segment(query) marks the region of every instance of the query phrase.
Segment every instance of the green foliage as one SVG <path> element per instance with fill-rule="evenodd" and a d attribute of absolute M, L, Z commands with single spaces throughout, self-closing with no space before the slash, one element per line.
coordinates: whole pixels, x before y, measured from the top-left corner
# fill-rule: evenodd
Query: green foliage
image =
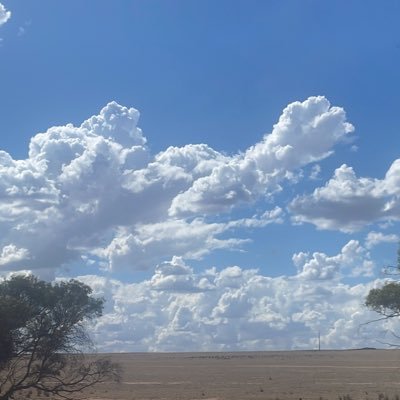
<path fill-rule="evenodd" d="M 400 283 L 396 282 L 388 282 L 383 287 L 376 289 L 371 289 L 368 295 L 367 294 L 365 305 L 372 310 L 382 315 L 383 317 L 388 318 L 396 317 L 400 316 Z M 396 272 L 400 274 L 400 243 L 397 252 L 397 261 Z"/>
<path fill-rule="evenodd" d="M 371 289 L 369 293 L 366 298 L 366 302 L 365 303 L 367 307 L 386 317 L 391 317 L 400 316 L 400 283 L 395 282 L 386 283 L 382 288 L 375 289 Z"/>
<path fill-rule="evenodd" d="M 100 359 L 87 363 L 81 351 L 91 347 L 91 342 L 84 325 L 85 321 L 101 316 L 104 300 L 91 297 L 92 291 L 90 287 L 76 280 L 51 284 L 40 280 L 35 277 L 18 275 L 0 283 L 0 400 L 14 398 L 16 394 L 31 388 L 63 397 L 108 378 L 117 376 L 117 366 Z"/>
<path fill-rule="evenodd" d="M 82 322 L 88 319 L 92 319 L 101 315 L 104 300 L 92 298 L 90 288 L 82 283 L 74 280 L 67 282 L 61 282 L 54 285 L 40 280 L 32 276 L 15 276 L 10 279 L 3 281 L 0 285 L 0 318 L 2 322 L 0 330 L 0 347 L 1 351 L 0 362 L 4 363 L 11 356 L 22 351 L 27 352 L 33 350 L 33 345 L 38 353 L 69 352 L 73 346 L 88 344 L 88 339 L 83 330 Z"/>

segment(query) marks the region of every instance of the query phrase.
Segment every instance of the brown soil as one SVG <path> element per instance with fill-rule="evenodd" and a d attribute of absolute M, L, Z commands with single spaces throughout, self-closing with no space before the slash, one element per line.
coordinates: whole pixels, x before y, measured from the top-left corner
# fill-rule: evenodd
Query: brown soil
<path fill-rule="evenodd" d="M 400 350 L 351 350 L 345 351 L 250 352 L 246 353 L 184 353 L 146 354 L 138 353 L 109 355 L 113 361 L 120 363 L 123 369 L 122 382 L 103 384 L 90 389 L 86 394 L 90 399 L 159 400 L 206 400 L 303 399 L 333 399 L 338 400 L 340 396 L 349 395 L 355 400 L 365 399 L 376 400 L 381 393 L 387 395 L 391 398 L 400 393 Z"/>

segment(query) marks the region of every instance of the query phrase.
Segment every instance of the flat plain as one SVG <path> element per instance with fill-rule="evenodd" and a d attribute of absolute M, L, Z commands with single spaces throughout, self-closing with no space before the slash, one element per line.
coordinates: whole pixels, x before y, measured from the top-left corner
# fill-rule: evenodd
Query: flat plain
<path fill-rule="evenodd" d="M 366 399 L 373 400 L 386 395 L 391 399 L 400 392 L 400 350 L 344 350 L 338 351 L 239 352 L 227 353 L 128 353 L 107 355 L 114 361 L 121 364 L 123 371 L 121 383 L 105 383 L 92 388 L 85 394 L 92 400 L 104 399 L 129 400 L 234 400 L 269 399 L 274 400 L 297 399 L 330 400 L 349 395 L 355 400 Z"/>

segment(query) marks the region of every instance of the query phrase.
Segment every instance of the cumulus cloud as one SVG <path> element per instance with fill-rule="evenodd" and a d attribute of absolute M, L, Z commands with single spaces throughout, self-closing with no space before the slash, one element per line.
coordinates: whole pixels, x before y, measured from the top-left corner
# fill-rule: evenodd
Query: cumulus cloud
<path fill-rule="evenodd" d="M 100 249 L 92 250 L 92 254 L 108 261 L 108 265 L 111 270 L 134 269 L 142 270 L 151 268 L 163 259 L 168 259 L 177 254 L 187 259 L 198 259 L 219 249 L 237 249 L 243 246 L 249 240 L 229 237 L 220 239 L 220 235 L 242 228 L 260 228 L 272 223 L 282 223 L 283 210 L 277 207 L 265 212 L 261 215 L 222 223 L 207 222 L 200 218 L 196 218 L 190 221 L 179 219 L 167 219 L 159 223 L 141 224 L 136 225 L 135 229 L 120 229 L 118 233 L 107 247 Z"/>
<path fill-rule="evenodd" d="M 78 278 L 93 287 L 95 295 L 106 297 L 107 308 L 103 317 L 96 321 L 91 329 L 101 351 L 183 351 L 293 349 L 304 349 L 317 348 L 317 331 L 321 331 L 322 346 L 328 348 L 350 348 L 376 345 L 376 339 L 381 333 L 382 325 L 362 327 L 363 323 L 372 320 L 375 316 L 363 306 L 363 299 L 371 288 L 381 285 L 384 281 L 378 280 L 363 284 L 346 285 L 337 272 L 331 273 L 329 265 L 342 270 L 342 277 L 347 276 L 363 264 L 362 257 L 368 262 L 368 255 L 359 243 L 352 241 L 345 245 L 337 255 L 329 256 L 321 253 L 310 255 L 298 254 L 293 257 L 299 272 L 289 276 L 269 277 L 261 274 L 255 269 L 243 269 L 235 265 L 221 270 L 213 268 L 197 273 L 179 257 L 159 265 L 151 278 L 142 282 L 130 284 L 98 276 L 82 276 Z M 319 278 L 308 272 L 312 269 L 321 271 Z M 391 322 L 391 329 L 400 329 L 399 323 Z"/>
<path fill-rule="evenodd" d="M 177 215 L 189 213 L 214 213 L 228 210 L 239 203 L 252 201 L 259 196 L 270 194 L 280 189 L 279 182 L 286 178 L 291 177 L 294 171 L 310 163 L 321 160 L 332 154 L 334 145 L 343 140 L 353 131 L 353 126 L 347 122 L 344 110 L 338 107 L 332 107 L 327 99 L 321 96 L 310 98 L 303 102 L 294 102 L 286 107 L 270 134 L 265 135 L 263 140 L 250 148 L 242 155 L 236 156 L 214 168 L 211 174 L 197 179 L 189 189 L 175 197 L 169 211 L 171 215 Z"/>
<path fill-rule="evenodd" d="M 207 278 L 196 276 L 193 272 L 192 268 L 186 265 L 183 259 L 179 257 L 173 257 L 171 261 L 162 263 L 156 268 L 155 273 L 151 279 L 150 284 L 153 289 L 162 291 L 185 292 L 191 293 L 199 291 L 211 290 L 213 287 Z"/>
<path fill-rule="evenodd" d="M 29 258 L 29 251 L 26 249 L 22 248 L 18 248 L 14 245 L 10 244 L 11 245 L 5 246 L 3 248 L 0 257 L 0 266 L 6 264 L 16 263 L 20 263 L 21 261 L 26 259 Z"/>
<path fill-rule="evenodd" d="M 0 151 L 0 247 L 4 253 L 1 269 L 5 271 L 14 269 L 51 270 L 81 259 L 109 270 L 150 268 L 175 256 L 190 259 L 198 259 L 218 249 L 238 249 L 246 243 L 246 239 L 235 237 L 238 230 L 262 228 L 268 224 L 282 222 L 284 214 L 281 208 L 275 207 L 241 219 L 221 218 L 216 223 L 215 214 L 229 213 L 234 207 L 273 195 L 285 182 L 292 184 L 301 177 L 301 168 L 332 154 L 335 145 L 346 138 L 353 128 L 346 120 L 344 109 L 334 107 L 323 97 L 312 97 L 303 102 L 295 102 L 286 107 L 274 128 L 263 140 L 240 154 L 229 156 L 214 150 L 205 144 L 191 144 L 181 147 L 170 147 L 154 156 L 149 150 L 146 139 L 138 125 L 139 111 L 112 102 L 78 126 L 69 125 L 54 127 L 31 138 L 28 159 L 15 160 L 6 151 Z M 8 256 L 8 249 L 14 249 L 15 256 Z"/>
<path fill-rule="evenodd" d="M 5 6 L 1 3 L 0 4 L 0 26 L 6 23 L 11 17 L 11 12 L 7 10 L 6 10 Z"/>
<path fill-rule="evenodd" d="M 381 232 L 378 232 L 372 231 L 367 234 L 366 241 L 366 247 L 368 248 L 372 248 L 380 244 L 381 243 L 394 243 L 399 242 L 400 239 L 398 235 L 394 234 L 385 234 Z"/>
<path fill-rule="evenodd" d="M 321 252 L 316 252 L 312 254 L 301 252 L 293 255 L 292 261 L 298 270 L 298 277 L 303 279 L 312 280 L 322 280 L 341 279 L 343 275 L 356 277 L 359 276 L 367 276 L 369 277 L 373 275 L 373 270 L 375 266 L 367 249 L 362 246 L 357 240 L 350 240 L 342 249 L 340 253 L 334 256 L 329 256 Z"/>
<path fill-rule="evenodd" d="M 289 208 L 293 215 L 293 220 L 297 223 L 309 222 L 321 229 L 337 229 L 347 232 L 354 232 L 369 224 L 381 221 L 400 220 L 400 158 L 392 163 L 383 180 L 365 177 L 357 177 L 352 167 L 344 165 L 335 170 L 334 175 L 325 185 L 314 190 L 312 194 L 296 197 L 291 203 Z"/>

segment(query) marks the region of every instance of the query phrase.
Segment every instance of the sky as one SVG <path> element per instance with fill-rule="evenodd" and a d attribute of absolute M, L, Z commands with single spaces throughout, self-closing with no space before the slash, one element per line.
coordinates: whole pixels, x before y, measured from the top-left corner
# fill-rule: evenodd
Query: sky
<path fill-rule="evenodd" d="M 94 295 L 106 298 L 104 315 L 88 327 L 100 351 L 214 351 L 315 349 L 320 332 L 322 348 L 334 349 L 383 346 L 400 328 L 398 321 L 364 325 L 377 316 L 363 306 L 368 291 L 394 277 L 384 273 L 385 266 L 396 265 L 400 214 L 400 34 L 398 1 L 267 1 L 85 0 L 0 1 L 0 277 L 27 271 L 49 281 L 76 278 L 92 286 Z"/>

